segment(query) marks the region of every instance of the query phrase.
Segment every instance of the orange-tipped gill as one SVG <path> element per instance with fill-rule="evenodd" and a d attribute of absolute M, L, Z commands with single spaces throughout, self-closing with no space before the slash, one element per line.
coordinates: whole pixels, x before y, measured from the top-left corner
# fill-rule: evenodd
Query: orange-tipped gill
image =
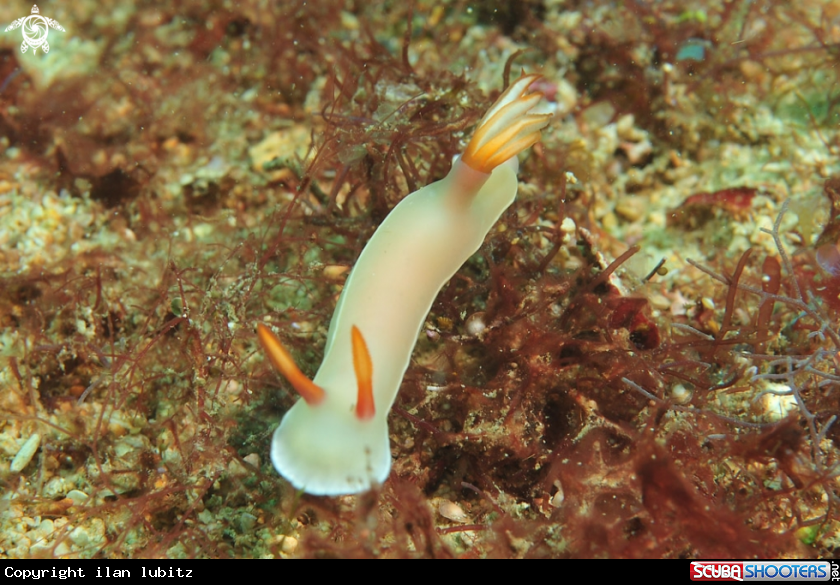
<path fill-rule="evenodd" d="M 480 172 L 489 173 L 496 167 L 539 141 L 541 129 L 548 124 L 551 114 L 536 114 L 530 112 L 543 97 L 541 92 L 527 92 L 530 85 L 542 76 L 522 74 L 497 100 L 480 122 L 461 159 L 468 166 Z"/>

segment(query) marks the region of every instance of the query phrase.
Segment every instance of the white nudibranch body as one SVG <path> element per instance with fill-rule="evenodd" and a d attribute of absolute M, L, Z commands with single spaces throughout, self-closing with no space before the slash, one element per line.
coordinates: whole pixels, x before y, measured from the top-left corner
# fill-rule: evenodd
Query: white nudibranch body
<path fill-rule="evenodd" d="M 440 289 L 470 256 L 479 249 L 487 233 L 516 196 L 518 163 L 516 155 L 540 140 L 540 130 L 547 125 L 551 114 L 531 113 L 543 95 L 527 89 L 540 76 L 524 74 L 502 94 L 480 123 L 467 149 L 445 178 L 407 196 L 389 214 L 366 245 L 345 284 L 331 322 L 322 363 L 313 381 L 307 380 L 269 328 L 258 324 L 258 336 L 272 362 L 303 397 L 287 412 L 272 439 L 271 458 L 276 470 L 296 488 L 315 495 L 342 495 L 365 491 L 387 479 L 391 465 L 387 416 L 397 394 L 422 325 Z"/>

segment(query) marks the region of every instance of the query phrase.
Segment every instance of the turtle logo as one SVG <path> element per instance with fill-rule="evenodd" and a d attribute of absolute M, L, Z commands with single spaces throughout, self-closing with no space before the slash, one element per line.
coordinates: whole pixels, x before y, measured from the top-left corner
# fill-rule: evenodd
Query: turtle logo
<path fill-rule="evenodd" d="M 40 15 L 37 5 L 33 5 L 30 16 L 20 18 L 16 20 L 5 29 L 6 32 L 17 29 L 22 26 L 23 42 L 21 46 L 21 52 L 25 54 L 29 46 L 33 48 L 33 55 L 39 47 L 43 48 L 44 53 L 48 53 L 50 48 L 47 39 L 49 27 L 64 32 L 65 30 L 57 21 Z"/>

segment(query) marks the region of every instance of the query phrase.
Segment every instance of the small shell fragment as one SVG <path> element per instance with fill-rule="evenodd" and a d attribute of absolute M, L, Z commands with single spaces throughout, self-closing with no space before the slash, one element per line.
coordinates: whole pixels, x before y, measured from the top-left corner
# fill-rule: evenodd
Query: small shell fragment
<path fill-rule="evenodd" d="M 21 447 L 13 459 L 10 466 L 11 472 L 20 473 L 30 462 L 40 446 L 40 434 L 34 432 Z"/>
<path fill-rule="evenodd" d="M 271 537 L 271 543 L 280 544 L 280 549 L 283 553 L 290 554 L 294 553 L 298 545 L 298 539 L 292 536 L 280 534 Z"/>
<path fill-rule="evenodd" d="M 467 333 L 471 336 L 476 337 L 480 335 L 486 328 L 485 314 L 482 312 L 473 313 L 465 322 Z"/>
<path fill-rule="evenodd" d="M 443 499 L 439 502 L 438 511 L 443 517 L 456 522 L 464 522 L 467 520 L 467 516 L 463 509 L 457 504 L 449 500 Z"/>
<path fill-rule="evenodd" d="M 285 536 L 282 541 L 281 548 L 282 552 L 289 554 L 294 553 L 298 545 L 298 540 L 291 536 Z"/>
<path fill-rule="evenodd" d="M 89 500 L 89 496 L 85 493 L 79 490 L 73 490 L 69 491 L 66 495 L 66 498 L 74 502 L 74 505 L 83 505 Z"/>
<path fill-rule="evenodd" d="M 549 503 L 552 507 L 557 508 L 561 506 L 563 502 L 565 497 L 564 492 L 562 485 L 559 480 L 556 480 L 553 485 L 557 488 L 557 492 L 553 495 L 549 501 Z"/>
<path fill-rule="evenodd" d="M 345 265 L 328 265 L 323 268 L 323 275 L 330 279 L 337 279 L 339 278 L 349 271 L 350 267 Z"/>
<path fill-rule="evenodd" d="M 683 384 L 676 384 L 671 388 L 672 397 L 677 404 L 685 404 L 689 402 L 691 398 L 692 394 L 691 390 L 687 389 Z"/>

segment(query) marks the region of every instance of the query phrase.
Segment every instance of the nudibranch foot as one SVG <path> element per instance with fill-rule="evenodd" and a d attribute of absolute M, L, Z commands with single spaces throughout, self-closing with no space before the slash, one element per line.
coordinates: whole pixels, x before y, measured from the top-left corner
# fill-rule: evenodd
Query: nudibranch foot
<path fill-rule="evenodd" d="M 540 101 L 544 95 L 540 92 L 528 93 L 528 89 L 541 75 L 523 75 L 508 88 L 481 120 L 461 160 L 471 168 L 488 174 L 500 164 L 528 148 L 541 139 L 540 131 L 548 124 L 551 114 L 539 114 L 530 112 Z"/>
<path fill-rule="evenodd" d="M 386 417 L 377 417 L 367 420 L 361 420 L 352 413 L 327 407 L 310 407 L 301 399 L 289 410 L 274 433 L 271 446 L 271 460 L 275 467 L 294 487 L 310 494 L 335 496 L 363 492 L 385 482 L 391 469 L 391 456 Z"/>

